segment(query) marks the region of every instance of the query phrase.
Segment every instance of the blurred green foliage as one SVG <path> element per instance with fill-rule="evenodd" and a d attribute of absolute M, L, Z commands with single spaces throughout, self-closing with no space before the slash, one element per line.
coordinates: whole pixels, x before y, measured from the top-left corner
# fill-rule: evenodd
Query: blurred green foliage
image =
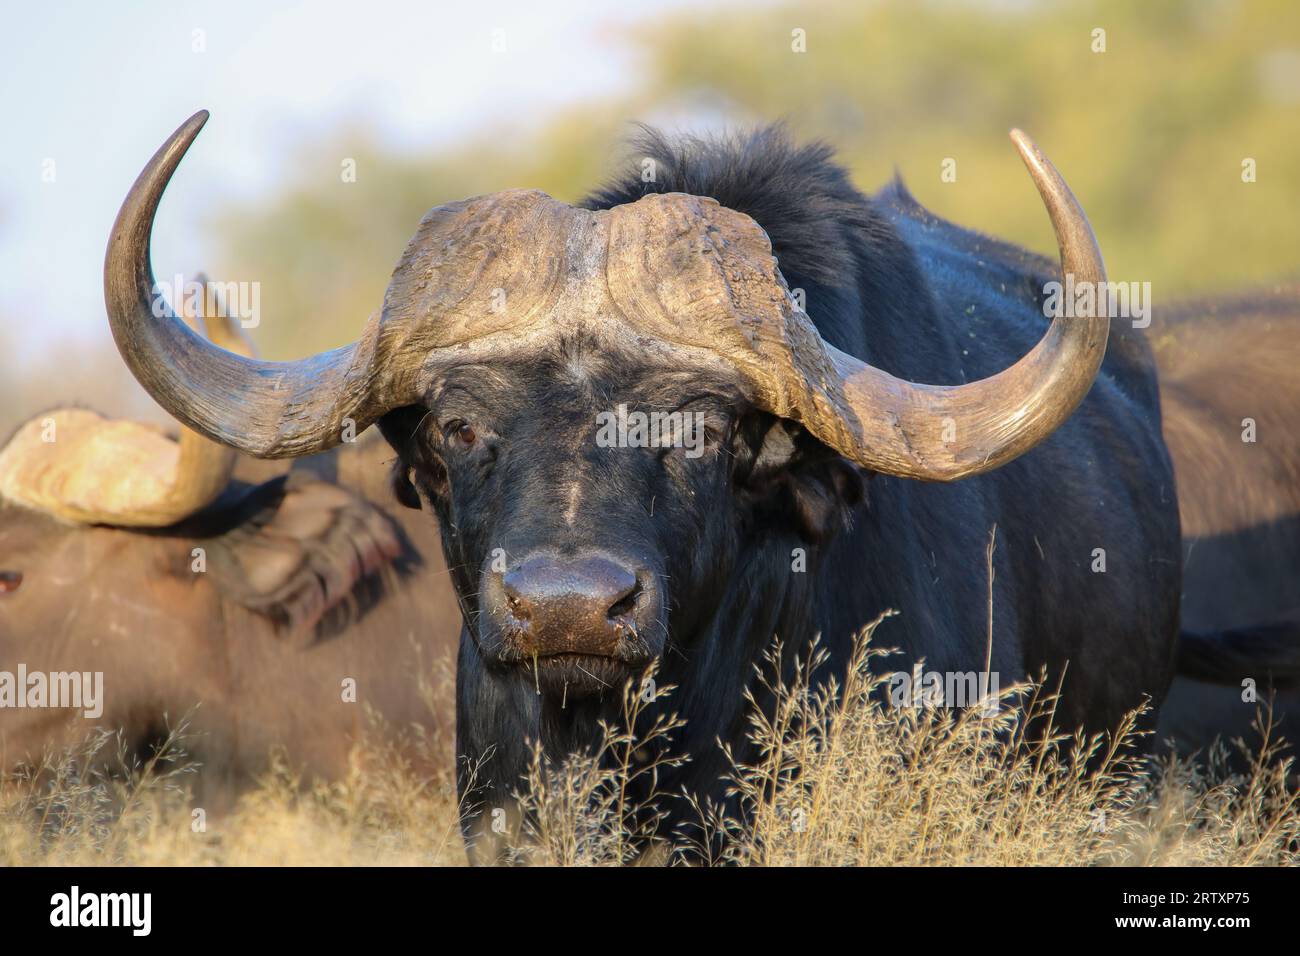
<path fill-rule="evenodd" d="M 635 119 L 697 129 L 785 120 L 798 137 L 822 137 L 833 143 L 863 189 L 874 190 L 898 170 L 918 199 L 940 215 L 1048 252 L 1052 246 L 1051 228 L 1005 133 L 1013 125 L 1029 131 L 1064 173 L 1092 218 L 1114 279 L 1151 281 L 1156 303 L 1194 294 L 1295 278 L 1300 272 L 1300 9 L 1295 0 L 1103 0 L 1094 3 L 940 2 L 719 7 L 640 25 L 624 40 L 637 50 L 638 88 L 629 97 L 598 99 L 527 132 L 503 126 L 449 151 L 420 156 L 386 154 L 365 134 L 350 130 L 302 152 L 297 186 L 270 204 L 226 210 L 216 224 L 222 251 L 215 276 L 262 281 L 264 323 L 256 335 L 267 358 L 295 357 L 351 340 L 380 302 L 390 272 L 422 213 L 439 202 L 516 186 L 539 187 L 563 199 L 576 199 L 617 167 L 619 142 Z M 357 182 L 341 182 L 342 158 L 357 160 Z M 956 182 L 941 181 L 941 163 L 956 159 Z M 1242 162 L 1256 162 L 1257 182 L 1242 182 Z M 794 52 L 795 30 L 804 30 L 806 52 Z"/>

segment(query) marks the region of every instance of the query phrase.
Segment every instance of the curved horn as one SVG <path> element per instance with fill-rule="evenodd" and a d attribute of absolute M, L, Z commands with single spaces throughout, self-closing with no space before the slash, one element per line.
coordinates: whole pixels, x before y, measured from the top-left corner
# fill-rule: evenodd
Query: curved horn
<path fill-rule="evenodd" d="M 1099 294 L 1097 314 L 1085 317 L 1057 315 L 1034 349 L 1009 368 L 989 378 L 957 386 L 922 385 L 897 378 L 825 344 L 825 349 L 840 379 L 844 401 L 855 420 L 848 429 L 850 440 L 832 442 L 841 453 L 879 472 L 926 480 L 951 481 L 991 470 L 1014 459 L 1045 439 L 1069 417 L 1089 390 L 1104 357 L 1110 323 Z M 1046 206 L 1056 234 L 1063 276 L 1073 276 L 1075 283 L 1105 283 L 1105 269 L 1096 239 L 1083 211 L 1059 173 L 1028 136 L 1016 128 L 1010 134 Z M 816 435 L 818 421 L 806 422 Z M 844 428 L 829 428 L 844 437 Z"/>
<path fill-rule="evenodd" d="M 200 110 L 173 133 L 147 164 L 123 202 L 107 248 L 104 272 L 106 306 L 115 340 L 128 367 L 153 398 L 177 420 L 204 435 L 255 456 L 265 458 L 294 457 L 330 448 L 342 440 L 344 421 L 350 418 L 357 434 L 382 414 L 387 378 L 376 358 L 382 332 L 376 315 L 359 341 L 342 348 L 293 362 L 266 362 L 239 356 L 208 343 L 178 320 L 155 284 L 150 259 L 150 235 L 159 201 L 177 166 L 210 115 Z"/>
<path fill-rule="evenodd" d="M 108 523 L 133 526 L 165 526 L 183 519 L 216 499 L 230 481 L 236 464 L 236 452 L 229 447 L 214 442 L 183 426 L 179 436 L 179 453 L 174 477 L 168 493 L 163 500 L 122 516 Z M 186 302 L 184 315 L 187 325 L 202 333 L 214 344 L 232 353 L 249 358 L 255 357 L 253 345 L 237 322 L 229 317 L 224 303 L 203 273 L 195 275 L 196 291 Z"/>

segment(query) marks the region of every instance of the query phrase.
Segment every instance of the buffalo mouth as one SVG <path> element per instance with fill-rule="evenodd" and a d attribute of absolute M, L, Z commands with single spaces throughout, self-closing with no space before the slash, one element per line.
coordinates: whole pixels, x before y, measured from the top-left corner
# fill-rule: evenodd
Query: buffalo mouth
<path fill-rule="evenodd" d="M 522 659 L 517 665 L 535 685 L 538 692 L 546 696 L 571 700 L 594 696 L 620 693 L 628 681 L 640 676 L 642 668 L 616 657 L 606 655 L 566 652 Z"/>

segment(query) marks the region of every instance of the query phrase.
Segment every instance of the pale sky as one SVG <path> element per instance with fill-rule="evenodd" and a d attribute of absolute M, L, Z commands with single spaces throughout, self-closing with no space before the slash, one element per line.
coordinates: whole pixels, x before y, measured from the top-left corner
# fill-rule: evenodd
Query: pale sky
<path fill-rule="evenodd" d="M 214 115 L 162 203 L 155 234 L 155 274 L 190 273 L 212 258 L 197 229 L 224 197 L 257 195 L 288 179 L 283 159 L 343 121 L 361 118 L 396 148 L 419 148 L 455 140 L 482 127 L 537 123 L 559 107 L 624 91 L 634 85 L 636 60 L 616 29 L 690 5 L 690 0 L 639 0 L 634 4 L 611 4 L 608 0 L 421 2 L 334 0 L 279 5 L 251 0 L 212 2 L 15 4 L 5 11 L 0 52 L 0 317 L 22 323 L 24 348 L 44 349 L 63 336 L 112 349 L 103 310 L 101 277 L 104 248 L 119 204 L 146 160 L 176 126 L 201 107 Z"/>

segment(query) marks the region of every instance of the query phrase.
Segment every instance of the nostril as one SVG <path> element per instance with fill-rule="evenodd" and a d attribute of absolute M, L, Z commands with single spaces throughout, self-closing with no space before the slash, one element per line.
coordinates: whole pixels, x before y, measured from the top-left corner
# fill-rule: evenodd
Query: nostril
<path fill-rule="evenodd" d="M 507 595 L 507 602 L 511 613 L 519 620 L 525 620 L 529 618 L 530 614 L 528 605 L 516 595 Z"/>
<path fill-rule="evenodd" d="M 509 610 L 514 617 L 520 620 L 528 619 L 531 615 L 531 603 L 525 594 L 527 583 L 525 576 L 519 570 L 512 570 L 504 575 L 502 579 L 502 585 Z"/>
<path fill-rule="evenodd" d="M 607 616 L 612 619 L 632 614 L 635 610 L 637 601 L 643 591 L 639 582 L 635 582 L 627 593 L 612 604 L 608 609 Z"/>

